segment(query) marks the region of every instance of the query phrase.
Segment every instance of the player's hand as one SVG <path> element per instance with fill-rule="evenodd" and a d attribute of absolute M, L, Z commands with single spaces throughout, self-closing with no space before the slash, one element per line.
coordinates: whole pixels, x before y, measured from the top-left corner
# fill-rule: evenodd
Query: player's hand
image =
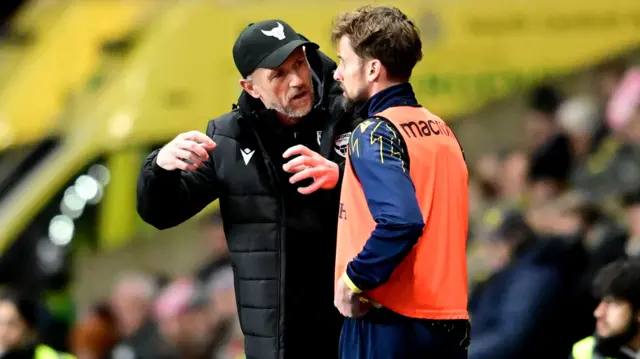
<path fill-rule="evenodd" d="M 290 148 L 284 152 L 283 157 L 288 158 L 298 154 L 297 157 L 289 161 L 283 165 L 283 169 L 289 173 L 296 173 L 290 178 L 289 182 L 293 184 L 308 178 L 313 178 L 313 183 L 306 187 L 301 187 L 297 190 L 303 194 L 309 194 L 321 189 L 331 189 L 335 187 L 339 179 L 339 168 L 337 164 L 331 161 L 326 159 L 319 154 L 302 145 L 297 145 Z"/>
<path fill-rule="evenodd" d="M 358 318 L 363 316 L 373 308 L 373 304 L 366 298 L 352 291 L 342 278 L 337 283 L 334 296 L 334 305 L 343 316 L 353 318 Z"/>
<path fill-rule="evenodd" d="M 216 148 L 216 143 L 206 135 L 197 131 L 190 131 L 192 132 L 183 133 L 179 135 L 161 149 L 156 158 L 156 163 L 162 168 L 169 171 L 177 170 L 190 171 L 194 171 L 201 167 L 204 161 L 209 160 L 209 152 Z"/>

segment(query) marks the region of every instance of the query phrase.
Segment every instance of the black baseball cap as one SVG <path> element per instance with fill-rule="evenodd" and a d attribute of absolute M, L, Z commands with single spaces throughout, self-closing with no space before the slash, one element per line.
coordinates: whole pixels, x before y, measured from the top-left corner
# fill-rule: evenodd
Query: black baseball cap
<path fill-rule="evenodd" d="M 293 51 L 302 46 L 317 49 L 318 45 L 305 39 L 296 33 L 291 26 L 281 20 L 266 20 L 257 23 L 253 23 L 243 30 L 236 41 L 233 47 L 233 57 L 237 68 L 241 75 L 246 78 L 256 69 L 261 68 L 267 68 L 271 69 L 276 68 L 283 64 Z"/>

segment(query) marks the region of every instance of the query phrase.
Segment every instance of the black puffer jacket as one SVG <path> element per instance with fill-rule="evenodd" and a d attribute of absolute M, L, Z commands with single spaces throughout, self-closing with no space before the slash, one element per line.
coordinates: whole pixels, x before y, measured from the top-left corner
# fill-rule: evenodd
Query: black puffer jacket
<path fill-rule="evenodd" d="M 341 318 L 333 306 L 333 285 L 339 185 L 332 191 L 320 191 L 308 196 L 297 193 L 297 186 L 288 182 L 290 175 L 282 171 L 282 153 L 292 145 L 303 144 L 335 162 L 342 163 L 353 118 L 341 109 L 342 92 L 331 76 L 337 65 L 324 54 L 312 50 L 307 55 L 314 74 L 316 101 L 312 111 L 295 126 L 287 127 L 280 125 L 273 112 L 265 109 L 261 102 L 243 93 L 233 111 L 209 123 L 207 134 L 218 144 L 206 165 L 195 173 L 168 172 L 155 165 L 156 151 L 146 159 L 138 184 L 138 212 L 144 220 L 159 228 L 169 228 L 181 223 L 198 212 L 215 199 L 219 199 L 221 212 L 235 276 L 236 294 L 241 326 L 245 336 L 245 352 L 249 359 L 298 359 L 312 355 L 323 358 L 336 358 Z"/>

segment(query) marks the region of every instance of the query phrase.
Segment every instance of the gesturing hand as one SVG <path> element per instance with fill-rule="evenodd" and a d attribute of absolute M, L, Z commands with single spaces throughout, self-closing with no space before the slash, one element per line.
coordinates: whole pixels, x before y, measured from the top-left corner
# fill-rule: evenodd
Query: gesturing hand
<path fill-rule="evenodd" d="M 302 194 L 310 194 L 320 189 L 331 189 L 335 187 L 339 179 L 339 169 L 337 164 L 331 161 L 326 159 L 319 154 L 302 145 L 296 145 L 286 150 L 283 155 L 284 159 L 295 155 L 299 156 L 289 161 L 283 165 L 283 169 L 289 173 L 296 173 L 290 178 L 289 182 L 293 184 L 308 178 L 313 178 L 313 183 L 306 187 L 302 187 L 298 188 L 298 192 Z"/>
<path fill-rule="evenodd" d="M 179 135 L 161 149 L 156 158 L 156 163 L 165 170 L 172 171 L 177 169 L 187 171 L 194 171 L 201 167 L 204 161 L 208 160 L 209 156 L 208 152 L 212 151 L 216 147 L 216 143 L 206 135 L 197 131 L 190 131 L 192 132 L 183 133 Z"/>

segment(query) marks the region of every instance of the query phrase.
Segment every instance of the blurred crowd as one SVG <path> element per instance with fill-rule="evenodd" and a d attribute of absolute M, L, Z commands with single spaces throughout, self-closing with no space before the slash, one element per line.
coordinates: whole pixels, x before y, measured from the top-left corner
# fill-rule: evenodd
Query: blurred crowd
<path fill-rule="evenodd" d="M 118 277 L 106 297 L 84 310 L 78 310 L 75 321 L 69 326 L 58 328 L 62 333 L 51 332 L 44 323 L 51 319 L 45 305 L 23 291 L 12 293 L 11 289 L 3 291 L 4 297 L 0 297 L 0 357 L 4 359 L 50 359 L 33 354 L 36 348 L 50 348 L 71 353 L 79 359 L 126 359 L 147 358 L 170 359 L 232 359 L 243 358 L 243 338 L 239 326 L 234 293 L 234 282 L 229 255 L 219 215 L 206 219 L 208 242 L 212 243 L 211 254 L 208 260 L 190 275 L 171 278 L 164 274 L 137 272 L 126 272 Z M 63 343 L 57 343 L 57 335 L 63 335 Z"/>
<path fill-rule="evenodd" d="M 529 93 L 524 121 L 525 131 L 521 136 L 522 146 L 484 155 L 472 166 L 473 180 L 470 186 L 472 221 L 469 246 L 470 306 L 472 329 L 471 359 L 528 358 L 567 358 L 574 343 L 593 334 L 596 322 L 598 301 L 592 294 L 592 284 L 597 271 L 613 260 L 640 255 L 640 70 L 619 60 L 601 64 L 596 70 L 597 88 L 585 88 L 584 92 L 567 94 L 549 83 L 541 84 Z"/>
<path fill-rule="evenodd" d="M 243 338 L 239 326 L 235 302 L 233 273 L 220 218 L 217 214 L 208 225 L 212 230 L 207 233 L 213 245 L 211 258 L 190 276 L 174 278 L 146 273 L 127 273 L 117 281 L 108 298 L 98 303 L 75 324 L 69 335 L 69 349 L 80 359 L 100 359 L 104 358 L 121 359 L 150 358 L 179 359 L 233 359 L 243 357 Z"/>

